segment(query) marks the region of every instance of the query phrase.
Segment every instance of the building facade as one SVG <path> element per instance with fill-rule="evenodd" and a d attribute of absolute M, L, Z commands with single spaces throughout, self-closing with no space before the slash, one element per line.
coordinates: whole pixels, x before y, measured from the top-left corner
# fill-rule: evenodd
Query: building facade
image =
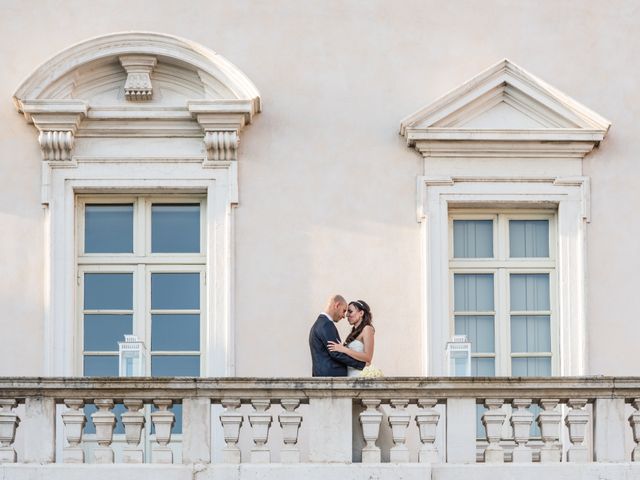
<path fill-rule="evenodd" d="M 402 463 L 405 476 L 453 477 L 469 466 L 478 475 L 539 475 L 542 468 L 571 476 L 639 477 L 640 390 L 635 353 L 640 327 L 635 319 L 637 205 L 635 120 L 640 98 L 635 89 L 638 7 L 622 0 L 604 11 L 596 2 L 495 2 L 189 2 L 44 3 L 36 10 L 19 2 L 5 2 L 0 54 L 11 67 L 0 80 L 3 158 L 2 318 L 0 325 L 1 459 L 8 475 L 30 475 L 33 463 L 181 463 L 174 475 L 191 475 L 195 464 L 207 464 L 203 475 L 300 475 L 305 468 L 317 475 L 394 475 L 392 464 Z M 375 364 L 391 378 L 373 381 L 311 380 L 307 335 L 315 318 L 333 292 L 369 302 L 376 330 Z M 465 335 L 470 344 L 470 374 L 483 380 L 451 378 L 446 348 L 453 335 Z M 120 380 L 119 343 L 132 334 L 142 343 L 138 380 Z M 39 447 L 30 436 L 47 431 Z"/>

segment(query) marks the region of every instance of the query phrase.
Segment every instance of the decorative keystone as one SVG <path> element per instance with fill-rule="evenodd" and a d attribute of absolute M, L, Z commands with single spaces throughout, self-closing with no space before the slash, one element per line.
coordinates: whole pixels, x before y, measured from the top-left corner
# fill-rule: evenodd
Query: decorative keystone
<path fill-rule="evenodd" d="M 221 403 L 225 407 L 225 411 L 221 413 L 219 417 L 223 428 L 224 440 L 226 444 L 223 450 L 223 462 L 228 463 L 239 464 L 241 460 L 241 452 L 238 446 L 240 429 L 243 422 L 243 415 L 236 410 L 241 404 L 240 399 L 223 399 Z"/>
<path fill-rule="evenodd" d="M 12 410 L 17 404 L 16 400 L 12 399 L 0 399 L 0 463 L 16 463 L 17 457 L 13 445 L 15 438 L 16 429 L 20 421 L 17 415 Z"/>
<path fill-rule="evenodd" d="M 65 399 L 64 402 L 68 409 L 61 414 L 62 420 L 65 427 L 65 434 L 68 444 L 63 450 L 63 463 L 84 463 L 84 452 L 81 446 L 83 431 L 86 421 L 86 417 L 82 408 L 85 402 L 81 399 Z"/>
<path fill-rule="evenodd" d="M 125 55 L 119 57 L 120 63 L 127 73 L 127 77 L 124 88 L 125 98 L 130 101 L 145 101 L 152 99 L 153 90 L 150 75 L 157 63 L 156 56 L 140 55 Z"/>

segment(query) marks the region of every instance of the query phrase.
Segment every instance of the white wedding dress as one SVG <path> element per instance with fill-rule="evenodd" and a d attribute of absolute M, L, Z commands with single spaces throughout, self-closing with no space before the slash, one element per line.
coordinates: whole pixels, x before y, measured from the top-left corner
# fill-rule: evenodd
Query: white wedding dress
<path fill-rule="evenodd" d="M 348 344 L 347 347 L 352 350 L 359 352 L 364 352 L 364 343 L 359 340 L 354 340 Z M 355 377 L 359 376 L 362 371 L 352 367 L 347 366 L 347 377 Z"/>

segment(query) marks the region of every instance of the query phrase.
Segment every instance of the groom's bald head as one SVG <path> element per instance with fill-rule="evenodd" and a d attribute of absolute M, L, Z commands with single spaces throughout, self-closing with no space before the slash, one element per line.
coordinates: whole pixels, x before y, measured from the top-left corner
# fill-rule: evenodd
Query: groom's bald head
<path fill-rule="evenodd" d="M 345 299 L 342 295 L 337 294 L 330 297 L 328 301 L 326 309 L 326 313 L 331 316 L 334 322 L 337 322 L 344 317 L 347 307 L 347 303 Z"/>

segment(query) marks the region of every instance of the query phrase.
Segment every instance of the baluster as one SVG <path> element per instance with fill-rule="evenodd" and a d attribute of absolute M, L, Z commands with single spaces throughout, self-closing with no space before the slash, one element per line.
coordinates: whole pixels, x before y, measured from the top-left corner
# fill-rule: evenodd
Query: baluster
<path fill-rule="evenodd" d="M 114 406 L 113 399 L 97 399 L 93 402 L 99 410 L 93 413 L 91 416 L 96 429 L 96 437 L 98 445 L 94 451 L 94 459 L 95 463 L 114 463 L 114 452 L 110 445 L 113 439 L 113 432 L 116 422 L 115 414 L 111 411 Z"/>
<path fill-rule="evenodd" d="M 19 417 L 12 410 L 17 404 L 16 400 L 12 399 L 0 399 L 0 463 L 15 463 L 17 459 L 16 453 L 13 445 L 15 438 L 16 429 L 20 421 Z"/>
<path fill-rule="evenodd" d="M 363 399 L 362 404 L 367 408 L 359 414 L 359 420 L 362 427 L 363 435 L 366 444 L 362 449 L 362 463 L 381 463 L 381 453 L 380 448 L 374 445 L 378 438 L 383 414 L 377 410 L 382 400 L 376 399 Z"/>
<path fill-rule="evenodd" d="M 488 463 L 504 463 L 504 450 L 500 443 L 502 432 L 502 426 L 506 417 L 506 412 L 502 411 L 503 399 L 485 399 L 485 405 L 489 410 L 485 411 L 482 417 L 482 422 L 485 427 L 487 440 L 489 443 L 484 452 L 484 461 Z"/>
<path fill-rule="evenodd" d="M 565 418 L 565 423 L 568 428 L 571 445 L 567 452 L 567 462 L 584 463 L 588 462 L 588 450 L 584 443 L 586 431 L 586 426 L 589 420 L 589 414 L 584 408 L 588 399 L 570 399 L 567 404 L 571 407 Z"/>
<path fill-rule="evenodd" d="M 152 463 L 170 464 L 173 463 L 173 456 L 171 448 L 168 445 L 171 439 L 171 429 L 175 422 L 175 414 L 168 409 L 174 404 L 172 400 L 161 399 L 152 401 L 158 409 L 151 413 L 151 420 L 155 429 L 156 442 L 152 448 Z"/>
<path fill-rule="evenodd" d="M 640 462 L 640 398 L 637 398 L 632 401 L 632 404 L 636 409 L 628 419 L 632 429 L 633 437 L 634 441 L 636 445 L 632 452 L 632 461 L 636 462 Z"/>
<path fill-rule="evenodd" d="M 63 448 L 63 463 L 84 463 L 84 451 L 81 446 L 83 432 L 86 422 L 86 417 L 83 410 L 84 402 L 82 399 L 65 399 L 64 403 L 68 409 L 61 414 L 62 420 L 65 427 L 65 433 L 66 439 L 69 445 Z"/>
<path fill-rule="evenodd" d="M 438 399 L 418 399 L 418 405 L 422 409 L 416 416 L 415 422 L 418 426 L 420 438 L 422 445 L 418 454 L 418 459 L 420 463 L 435 463 L 439 462 L 438 450 L 435 445 L 436 433 L 436 428 L 441 414 L 434 409 Z"/>
<path fill-rule="evenodd" d="M 270 450 L 267 445 L 269 430 L 272 420 L 272 415 L 265 412 L 270 406 L 270 400 L 266 399 L 258 399 L 250 401 L 256 411 L 248 416 L 250 424 L 252 428 L 254 446 L 251 451 L 251 463 L 269 463 L 271 460 Z"/>
<path fill-rule="evenodd" d="M 560 400 L 556 399 L 541 399 L 540 404 L 543 409 L 538 416 L 537 421 L 541 431 L 541 434 L 544 445 L 541 449 L 540 456 L 540 462 L 545 463 L 556 462 L 560 462 L 561 458 L 561 451 L 558 443 L 559 437 L 559 427 L 562 414 L 555 409 Z"/>
<path fill-rule="evenodd" d="M 279 422 L 282 429 L 284 446 L 281 450 L 281 463 L 300 463 L 300 452 L 297 445 L 299 428 L 302 421 L 302 415 L 295 412 L 300 403 L 300 399 L 282 399 L 280 403 L 286 411 L 278 416 Z"/>
<path fill-rule="evenodd" d="M 241 463 L 241 452 L 238 446 L 240 430 L 243 422 L 243 415 L 236 410 L 241 404 L 240 399 L 223 399 L 221 403 L 225 407 L 225 411 L 220 414 L 220 419 L 223 429 L 224 440 L 226 444 L 223 450 L 223 462 L 237 464 Z"/>
<path fill-rule="evenodd" d="M 531 425 L 533 421 L 533 415 L 528 409 L 532 401 L 531 399 L 513 399 L 512 404 L 514 409 L 511 415 L 510 422 L 514 432 L 514 439 L 517 444 L 512 453 L 512 461 L 515 463 L 532 463 L 532 449 L 526 446 L 529 440 Z"/>
<path fill-rule="evenodd" d="M 143 406 L 143 400 L 128 399 L 130 400 L 124 400 L 124 404 L 129 410 L 121 415 L 121 419 L 124 426 L 126 443 L 123 452 L 123 463 L 144 463 L 144 452 L 140 445 L 141 435 L 145 422 L 144 414 L 141 410 Z"/>
<path fill-rule="evenodd" d="M 409 462 L 409 451 L 406 442 L 407 428 L 412 417 L 407 413 L 405 409 L 409 402 L 404 399 L 392 399 L 390 402 L 393 408 L 390 414 L 388 420 L 392 430 L 392 435 L 394 446 L 390 450 L 390 463 L 404 463 Z"/>

